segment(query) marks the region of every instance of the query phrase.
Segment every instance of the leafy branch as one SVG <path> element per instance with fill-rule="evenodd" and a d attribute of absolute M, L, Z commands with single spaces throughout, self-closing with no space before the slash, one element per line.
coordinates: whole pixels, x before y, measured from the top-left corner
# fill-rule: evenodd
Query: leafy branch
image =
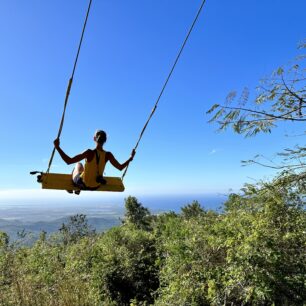
<path fill-rule="evenodd" d="M 295 60 L 288 68 L 280 67 L 274 72 L 271 77 L 263 79 L 257 89 L 257 93 L 251 101 L 249 98 L 249 93 L 248 89 L 244 89 L 239 97 L 236 92 L 230 92 L 227 96 L 224 104 L 214 104 L 207 112 L 211 117 L 209 123 L 217 123 L 219 132 L 231 127 L 235 133 L 242 134 L 246 137 L 254 136 L 259 133 L 271 133 L 272 129 L 276 127 L 279 122 L 287 122 L 299 124 L 306 121 L 306 74 L 305 63 L 306 55 L 299 55 Z M 306 194 L 306 185 L 302 182 L 306 175 L 306 146 L 297 146 L 293 149 L 287 148 L 282 152 L 277 154 L 273 160 L 257 155 L 253 159 L 242 161 L 242 165 L 254 164 L 281 171 L 276 182 L 290 184 L 294 182 Z M 299 49 L 306 49 L 306 41 L 299 46 Z M 303 134 L 306 135 L 306 129 Z"/>
<path fill-rule="evenodd" d="M 260 132 L 271 133 L 272 128 L 276 127 L 278 122 L 282 121 L 299 122 L 306 122 L 306 116 L 303 111 L 306 107 L 306 82 L 305 69 L 302 62 L 306 57 L 298 57 L 293 65 L 286 70 L 282 67 L 277 69 L 270 78 L 263 79 L 260 86 L 257 87 L 258 92 L 253 101 L 249 101 L 249 94 L 246 88 L 237 99 L 237 93 L 233 92 L 229 93 L 224 104 L 215 104 L 206 112 L 213 115 L 209 122 L 215 122 L 219 125 L 219 130 L 224 130 L 231 126 L 236 133 L 243 134 L 247 137 L 253 136 Z M 305 48 L 306 44 L 302 44 L 299 48 Z M 235 103 L 234 107 L 229 104 Z"/>

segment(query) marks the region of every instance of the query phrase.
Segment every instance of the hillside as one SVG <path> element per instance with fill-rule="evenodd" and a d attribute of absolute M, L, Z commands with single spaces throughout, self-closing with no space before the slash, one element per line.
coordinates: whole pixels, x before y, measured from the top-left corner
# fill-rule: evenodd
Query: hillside
<path fill-rule="evenodd" d="M 306 302 L 305 273 L 306 218 L 303 198 L 290 189 L 271 184 L 263 186 L 249 186 L 244 190 L 244 194 L 231 194 L 222 213 L 206 210 L 196 201 L 184 206 L 179 213 L 171 212 L 154 215 L 133 197 L 126 198 L 126 210 L 123 224 L 114 227 L 102 234 L 96 233 L 84 215 L 79 215 L 69 218 L 59 231 L 48 238 L 43 232 L 33 246 L 26 246 L 10 242 L 6 234 L 2 233 L 0 239 L 0 305 L 212 305 L 301 305 Z M 45 224 L 35 224 L 35 230 Z"/>
<path fill-rule="evenodd" d="M 2 219 L 0 217 L 0 231 L 5 232 L 9 235 L 11 240 L 15 240 L 18 239 L 18 233 L 24 232 L 31 234 L 31 241 L 35 241 L 39 236 L 39 234 L 43 231 L 49 234 L 55 233 L 59 230 L 63 223 L 67 223 L 69 221 L 69 217 L 64 217 L 46 221 L 38 221 L 18 220 L 14 219 L 10 220 Z M 119 218 L 115 217 L 111 217 L 107 218 L 103 217 L 91 217 L 87 218 L 89 225 L 96 229 L 97 232 L 102 232 L 112 227 L 120 224 Z"/>

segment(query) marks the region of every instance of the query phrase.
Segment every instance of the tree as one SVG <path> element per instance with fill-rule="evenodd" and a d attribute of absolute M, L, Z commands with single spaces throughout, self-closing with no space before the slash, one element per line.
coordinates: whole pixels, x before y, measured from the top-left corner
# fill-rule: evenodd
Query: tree
<path fill-rule="evenodd" d="M 194 201 L 190 204 L 188 204 L 181 208 L 182 213 L 182 217 L 185 219 L 189 219 L 200 216 L 205 212 L 198 201 Z"/>
<path fill-rule="evenodd" d="M 225 243 L 228 249 L 227 254 L 227 272 L 224 283 L 228 301 L 234 299 L 238 305 L 245 301 L 251 304 L 302 305 L 306 298 L 304 281 L 305 269 L 305 236 L 304 231 L 306 224 L 306 216 L 302 201 L 296 190 L 273 183 L 268 184 L 246 185 L 243 189 L 241 195 L 232 194 L 225 205 L 224 231 L 226 235 Z"/>
<path fill-rule="evenodd" d="M 3 249 L 1 250 L 6 250 L 8 248 L 9 242 L 9 235 L 8 237 L 7 233 L 4 232 L 0 232 L 0 250 Z"/>
<path fill-rule="evenodd" d="M 155 237 L 149 232 L 126 224 L 123 226 L 113 228 L 100 237 L 95 246 L 92 258 L 94 282 L 93 287 L 99 289 L 101 305 L 130 305 L 133 299 L 136 305 L 152 305 L 154 300 L 154 294 L 159 286 L 158 268 L 156 264 L 157 256 Z"/>
<path fill-rule="evenodd" d="M 217 122 L 220 132 L 231 126 L 236 133 L 245 135 L 247 137 L 255 136 L 259 133 L 271 133 L 273 128 L 277 127 L 280 122 L 285 122 L 299 124 L 306 122 L 306 74 L 305 63 L 306 55 L 303 54 L 296 57 L 292 64 L 280 67 L 274 72 L 270 78 L 263 79 L 257 88 L 258 92 L 253 101 L 250 101 L 248 88 L 243 91 L 239 98 L 236 92 L 232 92 L 228 94 L 225 104 L 215 104 L 206 112 L 213 115 L 209 122 Z M 282 152 L 277 153 L 277 157 L 272 160 L 259 155 L 252 159 L 243 161 L 243 165 L 254 163 L 281 171 L 280 178 L 281 183 L 297 183 L 301 186 L 300 190 L 306 190 L 304 181 L 306 177 L 305 167 L 306 165 L 306 145 L 298 145 L 294 148 L 288 148 Z M 306 41 L 298 46 L 302 50 L 306 49 Z M 301 135 L 305 135 L 306 131 Z"/>
<path fill-rule="evenodd" d="M 217 104 L 213 105 L 207 113 L 215 113 L 209 122 L 217 122 L 221 131 L 230 126 L 239 134 L 243 134 L 248 137 L 253 136 L 260 132 L 270 133 L 272 128 L 276 127 L 278 122 L 282 121 L 297 122 L 306 122 L 306 116 L 305 112 L 306 104 L 306 82 L 305 69 L 303 65 L 306 55 L 302 55 L 297 57 L 294 63 L 287 69 L 284 67 L 280 67 L 274 72 L 270 78 L 263 79 L 257 89 L 258 93 L 255 99 L 252 103 L 256 107 L 248 107 L 249 99 L 249 93 L 248 88 L 244 90 L 237 100 L 237 93 L 233 92 L 229 93 L 224 105 Z M 306 43 L 304 43 L 299 46 L 300 49 L 306 49 Z M 232 102 L 236 102 L 236 106 L 230 106 Z"/>
<path fill-rule="evenodd" d="M 150 227 L 151 214 L 149 210 L 142 205 L 135 197 L 129 196 L 129 197 L 125 199 L 125 206 L 126 210 L 125 217 L 124 221 L 128 223 L 135 224 L 136 228 L 141 229 L 148 230 Z"/>
<path fill-rule="evenodd" d="M 69 219 L 67 223 L 63 223 L 60 229 L 59 230 L 62 235 L 64 245 L 65 244 L 66 245 L 70 243 L 74 243 L 78 241 L 81 237 L 91 236 L 95 234 L 95 230 L 91 228 L 91 227 L 88 223 L 88 221 L 86 215 L 82 214 L 77 214 L 77 215 L 69 217 Z"/>
<path fill-rule="evenodd" d="M 277 154 L 277 159 L 262 161 L 263 156 L 258 155 L 253 159 L 242 162 L 245 164 L 254 163 L 280 171 L 271 182 L 259 182 L 255 184 L 246 184 L 242 190 L 242 194 L 231 194 L 225 206 L 227 230 L 226 244 L 229 248 L 227 255 L 229 273 L 225 279 L 223 290 L 227 295 L 227 301 L 255 303 L 269 302 L 279 304 L 285 304 L 300 305 L 305 299 L 305 289 L 303 281 L 305 272 L 305 263 L 303 256 L 305 249 L 305 239 L 304 230 L 306 221 L 305 214 L 306 174 L 306 145 L 298 145 L 294 148 L 288 148 Z M 214 104 L 207 113 L 213 115 L 210 121 L 218 124 L 221 131 L 231 127 L 237 133 L 247 137 L 254 136 L 260 133 L 270 133 L 281 122 L 298 124 L 306 122 L 306 96 L 305 55 L 300 55 L 288 68 L 284 66 L 277 69 L 270 78 L 264 79 L 258 88 L 258 93 L 253 101 L 249 101 L 249 92 L 246 88 L 238 99 L 235 91 L 229 94 L 224 105 Z M 300 49 L 306 49 L 306 42 L 300 45 Z M 238 295 L 238 291 L 243 293 Z"/>

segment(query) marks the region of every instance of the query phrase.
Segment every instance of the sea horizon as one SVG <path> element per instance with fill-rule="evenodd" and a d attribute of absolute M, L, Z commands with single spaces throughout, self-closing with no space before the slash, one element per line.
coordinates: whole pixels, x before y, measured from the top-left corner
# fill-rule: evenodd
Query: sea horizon
<path fill-rule="evenodd" d="M 4 196 L 0 197 L 0 231 L 7 232 L 13 241 L 18 237 L 18 233 L 24 230 L 33 234 L 37 238 L 40 231 L 45 231 L 49 233 L 58 231 L 61 225 L 69 220 L 69 217 L 79 214 L 86 215 L 89 224 L 99 232 L 103 231 L 120 224 L 125 212 L 124 200 L 128 195 L 108 194 L 99 196 L 95 195 L 89 195 L 79 196 L 62 193 L 59 197 L 55 194 L 49 198 L 45 196 L 41 197 L 27 192 L 22 197 L 22 192 L 9 196 Z M 179 195 L 171 195 L 141 195 L 135 196 L 140 203 L 145 207 L 149 209 L 152 214 L 157 214 L 172 211 L 178 213 L 182 207 L 197 200 L 205 210 L 209 210 L 222 211 L 222 205 L 226 199 L 226 195 L 220 194 L 201 194 Z"/>
<path fill-rule="evenodd" d="M 33 196 L 33 199 L 27 195 L 26 197 L 17 196 L 5 197 L 0 197 L 0 219 L 32 220 L 41 217 L 40 221 L 53 219 L 52 217 L 64 216 L 78 214 L 100 215 L 120 214 L 124 215 L 124 202 L 127 195 L 118 196 L 118 194 L 101 198 L 97 197 L 81 197 L 74 195 L 70 195 L 63 193 L 62 199 L 58 197 L 41 197 Z M 222 204 L 227 200 L 227 195 L 219 193 L 220 194 L 197 194 L 177 195 L 171 194 L 149 195 L 136 195 L 137 200 L 145 207 L 149 209 L 154 214 L 169 211 L 179 212 L 182 207 L 195 201 L 198 201 L 204 209 L 211 210 L 218 210 L 222 209 Z"/>

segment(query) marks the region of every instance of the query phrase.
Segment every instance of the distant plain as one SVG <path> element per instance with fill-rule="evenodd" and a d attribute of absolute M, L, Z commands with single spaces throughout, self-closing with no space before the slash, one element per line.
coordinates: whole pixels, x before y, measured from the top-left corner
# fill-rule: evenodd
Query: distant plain
<path fill-rule="evenodd" d="M 24 231 L 31 234 L 32 236 L 37 237 L 41 231 L 45 231 L 49 234 L 58 231 L 62 224 L 68 221 L 69 217 L 78 214 L 85 214 L 90 225 L 99 232 L 106 230 L 121 223 L 121 220 L 124 216 L 124 197 L 102 198 L 104 197 L 91 199 L 79 197 L 72 195 L 70 198 L 62 200 L 57 198 L 46 199 L 32 198 L 27 197 L 23 198 L 0 198 L 0 231 L 6 232 L 10 236 L 11 240 L 16 240 L 18 232 Z M 166 196 L 138 196 L 138 200 L 154 214 L 169 211 L 179 212 L 181 207 L 196 200 L 206 209 L 221 210 L 222 206 L 226 199 L 226 195 L 191 195 L 181 196 L 168 195 Z"/>

